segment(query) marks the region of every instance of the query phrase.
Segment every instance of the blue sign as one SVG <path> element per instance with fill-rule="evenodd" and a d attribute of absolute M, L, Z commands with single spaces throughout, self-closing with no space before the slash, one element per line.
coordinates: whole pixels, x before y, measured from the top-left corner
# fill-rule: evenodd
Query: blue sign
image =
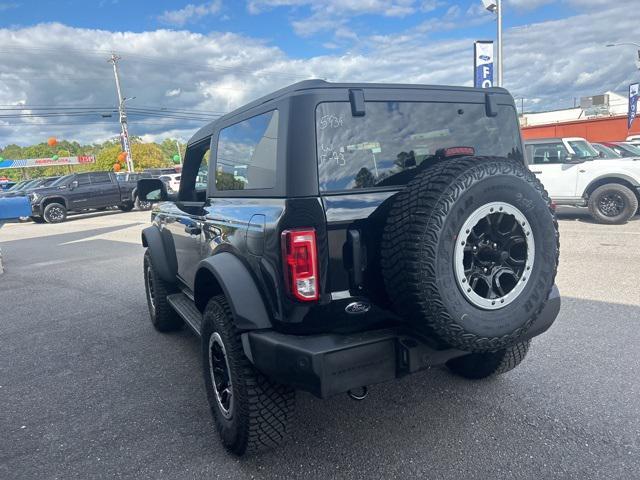
<path fill-rule="evenodd" d="M 474 44 L 474 87 L 479 88 L 489 88 L 493 86 L 493 58 L 494 56 L 493 41 L 476 41 Z"/>
<path fill-rule="evenodd" d="M 637 105 L 638 99 L 639 85 L 640 84 L 636 83 L 629 86 L 629 95 L 628 118 L 628 129 L 630 129 L 633 122 L 636 116 L 637 112 Z"/>

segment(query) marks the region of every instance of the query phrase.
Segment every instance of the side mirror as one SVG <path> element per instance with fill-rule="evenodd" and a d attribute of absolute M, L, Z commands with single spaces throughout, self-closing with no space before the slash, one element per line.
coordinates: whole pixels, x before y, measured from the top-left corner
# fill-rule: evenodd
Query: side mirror
<path fill-rule="evenodd" d="M 69 189 L 72 190 L 78 187 L 79 185 L 79 184 L 77 180 L 73 180 L 69 185 Z"/>
<path fill-rule="evenodd" d="M 603 158 L 605 158 L 605 156 L 604 152 L 600 151 L 598 155 L 598 157 Z"/>
<path fill-rule="evenodd" d="M 170 199 L 166 185 L 161 179 L 140 179 L 137 183 L 137 195 L 140 200 L 147 201 L 153 203 L 166 201 Z"/>

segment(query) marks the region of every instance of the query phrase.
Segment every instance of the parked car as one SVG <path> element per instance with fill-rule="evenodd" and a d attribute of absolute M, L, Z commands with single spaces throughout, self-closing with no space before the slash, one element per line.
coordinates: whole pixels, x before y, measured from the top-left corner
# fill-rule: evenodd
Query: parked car
<path fill-rule="evenodd" d="M 36 189 L 45 186 L 47 186 L 54 182 L 58 177 L 45 177 L 43 178 L 39 178 L 26 181 L 18 188 L 12 189 L 2 192 L 2 196 L 8 197 L 19 196 L 23 196 Z"/>
<path fill-rule="evenodd" d="M 168 167 L 166 168 L 150 168 L 143 170 L 143 173 L 148 174 L 152 176 L 152 178 L 157 178 L 162 175 L 168 175 L 172 174 L 181 173 L 174 167 Z"/>
<path fill-rule="evenodd" d="M 608 147 L 612 149 L 623 157 L 633 157 L 640 158 L 640 147 L 628 142 L 599 142 L 603 145 Z"/>
<path fill-rule="evenodd" d="M 620 154 L 611 148 L 606 146 L 600 143 L 593 143 L 592 141 L 591 145 L 598 153 L 600 158 L 605 159 L 613 159 L 630 158 L 628 157 L 624 157 Z"/>
<path fill-rule="evenodd" d="M 4 192 L 9 190 L 17 184 L 16 182 L 10 181 L 4 181 L 0 182 L 0 191 Z"/>
<path fill-rule="evenodd" d="M 391 380 L 440 364 L 464 378 L 479 379 L 507 372 L 524 360 L 531 338 L 544 332 L 558 316 L 560 300 L 554 281 L 558 259 L 558 232 L 551 203 L 541 183 L 526 167 L 514 100 L 506 90 L 413 85 L 335 84 L 307 80 L 261 98 L 203 127 L 188 142 L 179 193 L 170 195 L 161 179 L 139 181 L 140 198 L 162 202 L 153 207 L 153 224 L 142 232 L 145 286 L 152 325 L 162 333 L 188 326 L 201 337 L 204 382 L 214 420 L 224 446 L 239 455 L 277 445 L 285 436 L 295 403 L 296 388 L 323 398 L 346 392 L 354 398 L 364 398 L 368 385 Z M 170 362 L 155 368 L 173 368 Z"/>
<path fill-rule="evenodd" d="M 130 173 L 126 172 L 121 172 L 123 173 L 117 172 L 119 173 L 115 173 L 117 180 L 121 182 L 136 182 L 143 178 L 153 178 L 150 173 L 142 173 L 134 172 Z"/>
<path fill-rule="evenodd" d="M 181 174 L 165 174 L 167 175 L 162 175 L 157 178 L 164 182 L 167 187 L 168 191 L 174 193 L 178 191 L 180 183 Z"/>
<path fill-rule="evenodd" d="M 121 211 L 131 211 L 138 200 L 137 191 L 137 184 L 132 182 L 118 182 L 114 173 L 110 172 L 89 172 L 87 173 L 70 174 L 60 178 L 47 187 L 38 189 L 29 193 L 33 211 L 32 220 L 37 223 L 57 223 L 65 221 L 68 212 L 75 212 L 105 209 L 116 205 Z"/>
<path fill-rule="evenodd" d="M 542 182 L 554 202 L 559 205 L 586 206 L 595 220 L 600 223 L 616 224 L 625 223 L 637 212 L 640 195 L 640 162 L 627 159 L 601 159 L 597 151 L 585 140 L 580 138 L 547 138 L 527 141 L 525 147 L 530 169 Z M 601 142 L 605 147 L 610 145 L 606 142 Z"/>

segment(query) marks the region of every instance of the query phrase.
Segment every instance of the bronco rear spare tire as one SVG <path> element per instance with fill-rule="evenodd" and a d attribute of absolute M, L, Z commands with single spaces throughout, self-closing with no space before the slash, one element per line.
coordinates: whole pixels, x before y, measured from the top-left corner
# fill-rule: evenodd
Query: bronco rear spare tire
<path fill-rule="evenodd" d="M 557 225 L 548 196 L 540 182 L 522 163 L 498 157 L 465 157 L 443 162 L 421 173 L 394 198 L 384 231 L 382 243 L 382 268 L 386 289 L 397 312 L 415 326 L 438 338 L 449 346 L 469 351 L 493 351 L 513 345 L 522 339 L 543 307 L 554 282 L 558 264 L 559 240 Z"/>

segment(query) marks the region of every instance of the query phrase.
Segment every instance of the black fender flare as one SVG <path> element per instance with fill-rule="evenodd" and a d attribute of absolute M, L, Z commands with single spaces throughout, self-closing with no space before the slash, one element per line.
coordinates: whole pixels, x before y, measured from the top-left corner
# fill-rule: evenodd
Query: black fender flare
<path fill-rule="evenodd" d="M 160 229 L 156 226 L 150 226 L 142 230 L 142 245 L 148 248 L 154 267 L 161 278 L 165 281 L 172 283 L 176 283 L 177 279 L 178 265 L 176 254 L 175 245 L 171 232 L 166 229 Z"/>
<path fill-rule="evenodd" d="M 239 258 L 230 252 L 222 252 L 203 260 L 199 263 L 196 275 L 196 283 L 195 287 L 196 301 L 197 306 L 199 289 L 197 284 L 200 274 L 203 269 L 207 270 L 213 275 L 225 296 L 233 314 L 236 327 L 241 330 L 251 330 L 272 328 L 271 319 L 257 285 L 249 270 Z"/>

